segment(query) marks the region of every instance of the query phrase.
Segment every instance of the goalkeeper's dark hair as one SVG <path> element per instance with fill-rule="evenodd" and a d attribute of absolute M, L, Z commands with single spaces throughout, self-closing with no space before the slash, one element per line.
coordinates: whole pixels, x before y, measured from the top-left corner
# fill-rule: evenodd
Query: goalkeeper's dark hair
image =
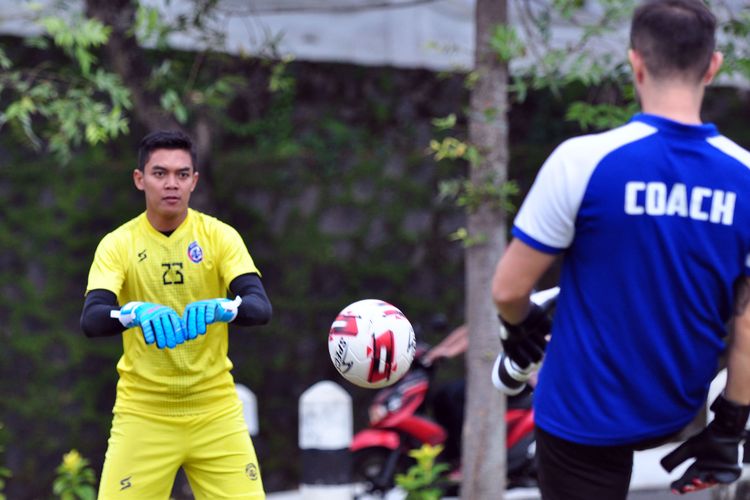
<path fill-rule="evenodd" d="M 186 134 L 177 130 L 158 130 L 148 134 L 140 141 L 138 152 L 138 167 L 142 172 L 153 151 L 160 149 L 174 149 L 183 150 L 189 152 L 193 166 L 194 171 L 197 170 L 197 154 L 191 138 Z"/>
<path fill-rule="evenodd" d="M 641 55 L 650 74 L 658 79 L 675 77 L 692 82 L 700 82 L 708 69 L 715 46 L 716 18 L 702 0 L 647 0 L 635 10 L 632 20 L 630 34 L 630 47 Z"/>

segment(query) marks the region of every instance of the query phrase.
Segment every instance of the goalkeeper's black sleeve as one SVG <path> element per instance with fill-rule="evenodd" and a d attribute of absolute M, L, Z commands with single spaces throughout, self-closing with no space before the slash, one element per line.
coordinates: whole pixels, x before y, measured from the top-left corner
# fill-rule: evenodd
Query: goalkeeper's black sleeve
<path fill-rule="evenodd" d="M 230 284 L 230 291 L 234 297 L 239 295 L 242 299 L 237 316 L 232 322 L 232 324 L 246 326 L 261 325 L 269 322 L 272 314 L 272 307 L 259 276 L 253 272 L 236 277 Z"/>
<path fill-rule="evenodd" d="M 123 332 L 125 328 L 117 318 L 110 318 L 110 312 L 119 308 L 116 295 L 111 291 L 103 289 L 96 289 L 90 291 L 86 296 L 80 321 L 81 328 L 87 337 L 100 337 L 117 335 Z"/>

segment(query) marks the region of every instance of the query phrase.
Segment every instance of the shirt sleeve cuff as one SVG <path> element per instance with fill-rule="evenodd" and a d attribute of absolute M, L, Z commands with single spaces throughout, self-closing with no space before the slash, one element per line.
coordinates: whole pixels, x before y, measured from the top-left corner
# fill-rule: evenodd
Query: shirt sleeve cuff
<path fill-rule="evenodd" d="M 551 246 L 545 244 L 540 242 L 529 235 L 516 226 L 513 226 L 512 231 L 512 235 L 526 244 L 535 249 L 544 253 L 551 254 L 557 254 L 562 253 L 565 249 Z"/>

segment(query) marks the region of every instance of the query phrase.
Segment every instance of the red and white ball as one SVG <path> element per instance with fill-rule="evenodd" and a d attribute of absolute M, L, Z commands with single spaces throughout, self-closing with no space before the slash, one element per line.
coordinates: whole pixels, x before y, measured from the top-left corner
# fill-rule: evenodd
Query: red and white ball
<path fill-rule="evenodd" d="M 393 384 L 407 372 L 413 360 L 416 349 L 415 335 L 412 325 L 406 317 L 398 308 L 387 302 L 375 299 L 364 299 L 353 303 L 344 308 L 332 323 L 328 338 L 329 353 L 334 366 L 343 377 L 355 385 L 366 388 L 380 388 Z"/>

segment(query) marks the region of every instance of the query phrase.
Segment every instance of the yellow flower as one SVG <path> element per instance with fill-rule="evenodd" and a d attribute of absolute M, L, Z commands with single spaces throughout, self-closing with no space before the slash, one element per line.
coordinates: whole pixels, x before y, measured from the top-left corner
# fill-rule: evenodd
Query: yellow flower
<path fill-rule="evenodd" d="M 428 469 L 433 466 L 435 459 L 443 450 L 443 446 L 441 445 L 432 446 L 428 444 L 423 444 L 421 448 L 410 451 L 409 455 L 416 460 L 419 466 L 424 469 Z"/>
<path fill-rule="evenodd" d="M 63 468 L 67 471 L 74 473 L 78 471 L 82 466 L 82 457 L 77 450 L 74 449 L 67 453 L 63 455 Z"/>

